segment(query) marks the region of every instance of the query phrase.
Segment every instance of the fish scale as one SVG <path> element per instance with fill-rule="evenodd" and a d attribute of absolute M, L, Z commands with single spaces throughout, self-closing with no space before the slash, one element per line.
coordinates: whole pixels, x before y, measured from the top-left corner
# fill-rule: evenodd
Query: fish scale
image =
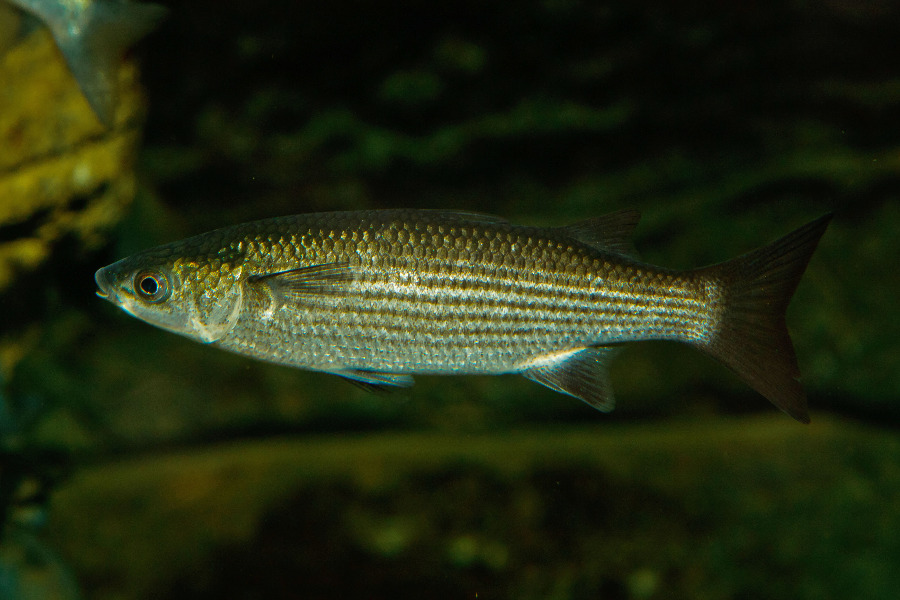
<path fill-rule="evenodd" d="M 680 272 L 640 262 L 634 255 L 628 238 L 639 217 L 636 211 L 622 211 L 566 227 L 546 228 L 517 226 L 492 216 L 444 211 L 394 210 L 326 213 L 275 218 L 217 230 L 126 258 L 97 272 L 98 293 L 142 320 L 240 354 L 286 365 L 331 372 L 370 386 L 410 385 L 412 374 L 517 373 L 607 411 L 613 404 L 607 369 L 619 343 L 646 340 L 673 340 L 688 343 L 718 358 L 782 409 L 802 421 L 808 421 L 805 395 L 797 379 L 796 359 L 784 325 L 785 308 L 829 219 L 824 217 L 759 250 L 718 265 Z"/>
<path fill-rule="evenodd" d="M 613 256 L 545 230 L 526 228 L 516 233 L 510 225 L 493 223 L 442 227 L 428 222 L 414 221 L 359 223 L 352 229 L 332 223 L 307 225 L 312 234 L 280 236 L 259 232 L 250 248 L 251 261 L 255 252 L 266 259 L 282 254 L 303 265 L 347 262 L 358 270 L 356 283 L 344 296 L 281 309 L 277 324 L 252 318 L 256 307 L 248 307 L 233 331 L 219 343 L 243 353 L 323 370 L 355 369 L 443 374 L 463 368 L 476 373 L 508 373 L 542 355 L 582 345 L 600 344 L 649 337 L 654 339 L 687 337 L 706 318 L 706 288 L 693 280 L 619 264 L 625 257 Z M 289 352 L 274 352 L 286 336 L 297 340 Z M 321 342 L 339 351 L 321 357 Z M 649 285 L 654 278 L 670 279 L 666 287 Z M 295 263 L 275 263 L 269 268 L 284 269 Z M 473 336 L 478 336 L 477 353 L 466 349 L 473 344 Z M 643 278 L 649 282 L 634 293 L 633 288 Z"/>

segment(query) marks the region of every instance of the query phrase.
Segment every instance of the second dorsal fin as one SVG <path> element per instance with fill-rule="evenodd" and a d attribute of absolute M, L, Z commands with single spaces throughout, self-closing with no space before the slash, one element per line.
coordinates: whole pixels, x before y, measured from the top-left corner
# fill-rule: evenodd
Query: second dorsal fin
<path fill-rule="evenodd" d="M 585 244 L 601 250 L 631 257 L 637 257 L 637 253 L 631 240 L 631 236 L 640 219 L 640 212 L 635 209 L 624 209 L 601 216 L 578 222 L 561 228 L 566 235 Z"/>

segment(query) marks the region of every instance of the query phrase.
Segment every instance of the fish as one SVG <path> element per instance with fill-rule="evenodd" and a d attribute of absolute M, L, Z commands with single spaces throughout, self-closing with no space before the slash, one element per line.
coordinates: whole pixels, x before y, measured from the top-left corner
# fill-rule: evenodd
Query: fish
<path fill-rule="evenodd" d="M 824 215 L 764 247 L 719 264 L 688 270 L 667 269 L 640 261 L 630 239 L 641 214 L 630 208 L 562 227 L 520 226 L 490 215 L 445 210 L 389 209 L 285 216 L 231 226 L 146 250 L 96 271 L 97 295 L 147 323 L 207 344 L 264 361 L 335 374 L 372 389 L 411 387 L 414 375 L 518 374 L 607 412 L 615 405 L 608 367 L 623 343 L 651 340 L 670 340 L 685 343 L 711 355 L 787 414 L 804 424 L 810 421 L 795 352 L 786 325 L 786 308 L 832 215 Z"/>
<path fill-rule="evenodd" d="M 11 4 L 36 17 L 47 26 L 89 105 L 101 123 L 108 128 L 113 127 L 117 96 L 117 76 L 119 64 L 126 50 L 156 27 L 168 12 L 167 8 L 156 4 L 131 2 L 118 0 L 6 0 Z"/>

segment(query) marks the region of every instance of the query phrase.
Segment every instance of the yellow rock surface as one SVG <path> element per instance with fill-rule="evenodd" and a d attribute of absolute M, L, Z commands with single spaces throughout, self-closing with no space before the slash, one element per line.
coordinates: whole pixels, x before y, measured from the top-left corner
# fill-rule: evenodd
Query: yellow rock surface
<path fill-rule="evenodd" d="M 18 272 L 35 268 L 49 256 L 55 243 L 64 236 L 72 235 L 88 247 L 99 242 L 103 231 L 119 220 L 135 192 L 134 159 L 145 107 L 134 62 L 124 62 L 119 72 L 120 92 L 114 127 L 106 130 L 92 112 L 48 31 L 39 28 L 0 56 L 0 167 L 0 292 L 10 286 Z"/>

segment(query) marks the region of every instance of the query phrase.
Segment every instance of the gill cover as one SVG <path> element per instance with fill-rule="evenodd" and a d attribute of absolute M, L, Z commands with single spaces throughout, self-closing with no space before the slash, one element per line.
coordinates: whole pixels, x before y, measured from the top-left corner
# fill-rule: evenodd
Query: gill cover
<path fill-rule="evenodd" d="M 211 297 L 208 291 L 201 294 L 191 306 L 190 317 L 190 324 L 195 337 L 206 343 L 214 342 L 224 337 L 233 329 L 240 315 L 243 304 L 243 292 L 242 285 L 235 283 L 224 288 L 221 295 Z"/>

